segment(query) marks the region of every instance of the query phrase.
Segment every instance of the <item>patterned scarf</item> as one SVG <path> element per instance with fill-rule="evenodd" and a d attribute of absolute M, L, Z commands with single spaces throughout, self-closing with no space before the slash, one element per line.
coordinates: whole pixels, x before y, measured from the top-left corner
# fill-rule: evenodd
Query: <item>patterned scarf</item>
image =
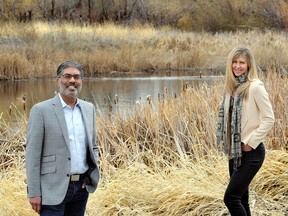
<path fill-rule="evenodd" d="M 237 90 L 235 94 L 234 99 L 228 94 L 225 95 L 218 114 L 217 135 L 217 142 L 219 149 L 223 150 L 227 154 L 229 155 L 229 158 L 233 158 L 234 162 L 234 170 L 236 170 L 241 164 L 242 151 L 241 144 L 241 114 L 242 110 L 243 98 L 238 92 L 239 86 L 247 81 L 247 76 L 248 72 L 244 72 L 240 77 L 235 77 L 238 85 Z M 230 116 L 229 109 L 232 110 Z"/>

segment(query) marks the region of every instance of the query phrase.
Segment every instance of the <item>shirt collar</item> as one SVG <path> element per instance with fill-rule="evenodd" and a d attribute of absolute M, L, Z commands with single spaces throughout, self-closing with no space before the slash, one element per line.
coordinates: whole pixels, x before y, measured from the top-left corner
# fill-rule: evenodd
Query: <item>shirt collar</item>
<path fill-rule="evenodd" d="M 68 106 L 61 96 L 61 95 L 62 94 L 58 93 L 62 107 L 62 108 L 66 108 L 64 107 Z M 78 97 L 75 105 L 75 106 L 79 106 L 79 102 Z"/>

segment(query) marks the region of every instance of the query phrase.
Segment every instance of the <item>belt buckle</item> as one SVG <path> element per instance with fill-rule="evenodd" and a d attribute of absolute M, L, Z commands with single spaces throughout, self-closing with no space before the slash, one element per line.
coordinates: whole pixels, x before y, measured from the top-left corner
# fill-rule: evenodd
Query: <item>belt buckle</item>
<path fill-rule="evenodd" d="M 80 179 L 80 175 L 71 175 L 71 181 L 79 181 Z"/>

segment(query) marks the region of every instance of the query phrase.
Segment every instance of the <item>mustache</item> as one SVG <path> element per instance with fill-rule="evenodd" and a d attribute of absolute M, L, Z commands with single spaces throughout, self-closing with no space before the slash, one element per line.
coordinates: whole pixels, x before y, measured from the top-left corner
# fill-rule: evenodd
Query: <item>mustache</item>
<path fill-rule="evenodd" d="M 77 89 L 80 87 L 72 84 L 68 84 L 70 85 L 66 85 L 66 88 L 68 88 L 72 86 L 73 87 Z"/>
<path fill-rule="evenodd" d="M 62 86 L 66 89 L 67 89 L 71 87 L 75 88 L 78 93 L 80 93 L 80 92 L 82 88 L 81 86 L 78 86 L 74 84 L 68 84 L 66 85 L 64 86 L 66 87 Z"/>

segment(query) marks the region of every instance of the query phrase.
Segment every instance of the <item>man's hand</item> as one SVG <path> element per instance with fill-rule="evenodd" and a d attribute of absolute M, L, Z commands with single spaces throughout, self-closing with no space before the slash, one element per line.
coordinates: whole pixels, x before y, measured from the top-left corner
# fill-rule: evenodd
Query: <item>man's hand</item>
<path fill-rule="evenodd" d="M 42 200 L 40 196 L 39 197 L 35 197 L 29 198 L 29 201 L 31 205 L 33 210 L 37 212 L 39 214 L 40 214 L 41 208 L 41 200 Z"/>
<path fill-rule="evenodd" d="M 84 182 L 82 185 L 82 189 L 85 189 L 86 188 L 86 184 Z"/>

